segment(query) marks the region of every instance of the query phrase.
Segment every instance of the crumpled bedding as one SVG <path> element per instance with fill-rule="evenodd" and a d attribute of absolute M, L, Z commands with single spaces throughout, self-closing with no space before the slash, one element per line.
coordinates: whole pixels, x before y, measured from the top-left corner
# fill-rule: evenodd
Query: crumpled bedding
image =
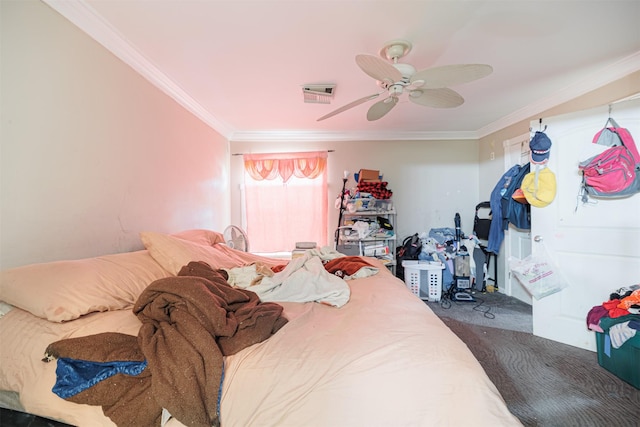
<path fill-rule="evenodd" d="M 254 292 L 233 288 L 227 284 L 223 275 L 201 262 L 192 262 L 181 270 L 178 276 L 155 281 L 141 294 L 133 310 L 142 323 L 137 337 L 114 332 L 61 340 L 53 343 L 46 349 L 47 359 L 59 358 L 58 379 L 53 389 L 62 397 L 74 402 L 102 406 L 104 413 L 119 426 L 159 426 L 163 408 L 183 424 L 191 426 L 219 426 L 219 392 L 223 375 L 224 357 L 264 340 L 279 330 L 287 321 L 282 315 L 282 307 L 274 303 L 262 303 Z M 98 381 L 80 377 L 87 387 L 80 387 L 69 379 L 82 367 L 84 372 L 96 372 L 96 368 L 106 366 L 110 373 Z M 124 371 L 112 362 L 145 362 L 146 366 L 137 365 L 133 373 Z"/>
<path fill-rule="evenodd" d="M 326 250 L 310 250 L 301 256 L 292 260 L 282 269 L 275 272 L 268 270 L 258 263 L 245 266 L 224 269 L 228 275 L 228 281 L 232 286 L 244 289 L 249 289 L 257 294 L 262 301 L 269 302 L 317 302 L 337 307 L 341 307 L 348 302 L 350 295 L 349 285 L 345 281 L 345 272 L 349 272 L 355 278 L 366 277 L 377 273 L 378 269 L 359 257 L 348 257 L 336 252 L 330 251 Z M 352 277 L 348 275 L 347 279 Z"/>
<path fill-rule="evenodd" d="M 220 401 L 220 422 L 224 427 L 275 426 L 313 427 L 342 426 L 386 427 L 391 426 L 514 426 L 523 425 L 509 411 L 498 391 L 468 348 L 406 285 L 375 259 L 364 258 L 380 270 L 376 275 L 348 281 L 351 291 L 349 302 L 339 309 L 324 304 L 288 302 L 280 303 L 289 322 L 267 339 L 226 357 Z M 101 406 L 77 405 L 50 392 L 56 380 L 55 363 L 44 363 L 40 360 L 47 345 L 59 340 L 107 332 L 117 332 L 136 337 L 142 322 L 129 310 L 94 313 L 66 323 L 52 323 L 15 307 L 0 320 L 0 388 L 20 392 L 20 402 L 25 411 L 78 426 L 115 427 L 114 422 L 103 414 Z M 177 418 L 171 418 L 164 427 L 185 427 Z"/>

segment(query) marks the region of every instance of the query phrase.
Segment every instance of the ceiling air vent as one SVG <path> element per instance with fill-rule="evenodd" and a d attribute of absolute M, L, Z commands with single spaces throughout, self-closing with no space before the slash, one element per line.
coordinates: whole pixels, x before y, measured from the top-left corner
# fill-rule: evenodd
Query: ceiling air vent
<path fill-rule="evenodd" d="M 303 94 L 303 98 L 305 103 L 309 103 L 330 104 L 332 98 L 335 90 L 335 85 L 331 84 L 312 84 L 308 85 L 303 85 L 302 88 Z"/>

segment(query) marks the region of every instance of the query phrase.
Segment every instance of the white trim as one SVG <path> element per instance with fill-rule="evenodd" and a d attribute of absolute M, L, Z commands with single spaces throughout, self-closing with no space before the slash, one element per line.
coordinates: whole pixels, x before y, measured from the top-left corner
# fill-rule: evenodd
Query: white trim
<path fill-rule="evenodd" d="M 503 274 L 499 288 L 507 295 L 513 296 L 513 280 L 518 280 L 511 276 L 509 265 L 509 259 L 513 254 L 512 242 L 511 237 L 511 233 L 521 233 L 512 227 L 508 227 L 504 232 L 504 237 L 503 242 L 504 246 L 503 251 L 504 255 L 502 258 L 503 264 L 502 268 Z M 515 146 L 520 146 L 520 153 L 518 157 L 518 164 L 523 165 L 528 161 L 529 155 L 529 148 L 528 143 L 530 139 L 530 134 L 522 134 L 522 135 L 503 141 L 504 153 L 504 172 L 506 173 L 510 168 L 514 166 L 513 160 L 513 151 L 509 148 Z"/>
<path fill-rule="evenodd" d="M 172 79 L 158 69 L 149 59 L 144 57 L 138 50 L 86 2 L 82 0 L 42 0 L 47 4 L 82 30 L 157 87 L 189 111 L 223 136 L 228 139 L 232 132 L 232 128 L 227 124 L 219 120 L 211 114 L 200 104 L 175 83 Z"/>
<path fill-rule="evenodd" d="M 479 135 L 475 132 L 388 132 L 382 131 L 348 132 L 304 131 L 239 131 L 233 133 L 229 139 L 233 141 L 243 142 L 295 141 L 350 141 L 373 140 L 377 141 L 400 140 L 477 140 Z"/>

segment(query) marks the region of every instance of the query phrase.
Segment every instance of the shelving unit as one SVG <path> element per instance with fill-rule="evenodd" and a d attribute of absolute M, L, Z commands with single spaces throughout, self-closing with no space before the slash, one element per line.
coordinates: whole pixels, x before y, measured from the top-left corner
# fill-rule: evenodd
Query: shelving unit
<path fill-rule="evenodd" d="M 370 256 L 380 259 L 395 276 L 396 264 L 396 213 L 390 201 L 386 201 L 387 210 L 374 207 L 353 212 L 343 212 L 338 231 L 337 250 L 346 255 Z M 382 218 L 391 226 L 393 230 L 386 230 L 379 225 L 378 218 Z M 369 224 L 368 229 L 364 227 L 363 223 Z M 362 233 L 367 235 L 362 237 Z"/>

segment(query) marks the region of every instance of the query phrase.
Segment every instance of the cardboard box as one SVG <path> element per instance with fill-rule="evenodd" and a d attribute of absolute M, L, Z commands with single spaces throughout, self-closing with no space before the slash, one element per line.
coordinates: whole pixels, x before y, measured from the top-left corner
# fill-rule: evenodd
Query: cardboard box
<path fill-rule="evenodd" d="M 358 182 L 369 181 L 375 181 L 379 182 L 380 180 L 379 178 L 380 174 L 379 170 L 360 169 Z"/>

